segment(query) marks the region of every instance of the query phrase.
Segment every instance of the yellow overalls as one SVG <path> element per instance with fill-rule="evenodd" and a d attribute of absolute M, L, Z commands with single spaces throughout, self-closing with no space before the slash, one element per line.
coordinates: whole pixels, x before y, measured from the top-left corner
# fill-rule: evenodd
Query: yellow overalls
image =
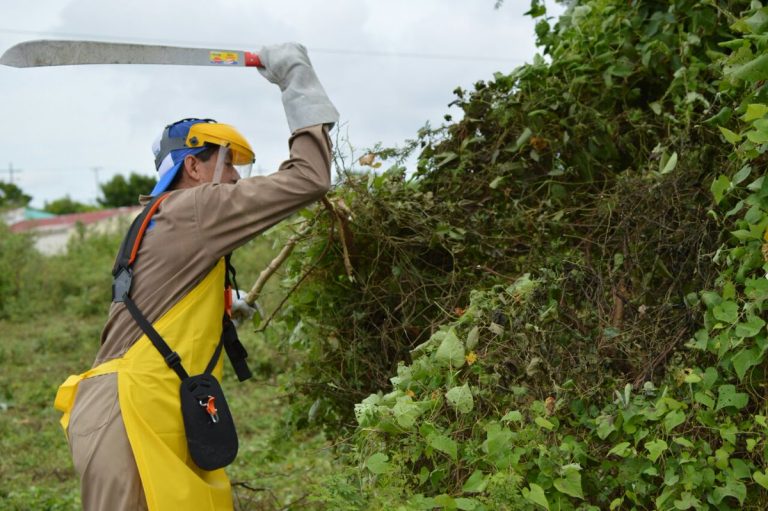
<path fill-rule="evenodd" d="M 61 423 L 66 433 L 78 385 L 84 378 L 117 372 L 119 403 L 128 437 L 136 462 L 149 509 L 161 511 L 181 509 L 210 510 L 232 510 L 233 506 L 229 480 L 223 469 L 205 471 L 195 465 L 188 452 L 180 407 L 180 380 L 176 373 L 167 366 L 163 358 L 147 336 L 143 335 L 122 357 L 108 361 L 79 375 L 72 375 L 60 386 L 56 396 L 55 407 L 63 413 Z M 190 375 L 198 375 L 204 371 L 220 339 L 225 303 L 223 289 L 225 264 L 223 258 L 206 277 L 174 306 L 154 323 L 154 327 L 171 348 L 179 354 L 184 367 Z M 212 374 L 221 382 L 222 362 L 221 356 Z"/>

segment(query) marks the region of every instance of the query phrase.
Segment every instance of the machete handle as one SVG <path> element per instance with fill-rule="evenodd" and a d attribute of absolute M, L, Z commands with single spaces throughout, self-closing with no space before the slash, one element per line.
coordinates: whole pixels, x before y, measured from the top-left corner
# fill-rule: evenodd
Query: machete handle
<path fill-rule="evenodd" d="M 258 54 L 251 52 L 244 52 L 245 60 L 245 67 L 264 67 L 262 63 Z"/>

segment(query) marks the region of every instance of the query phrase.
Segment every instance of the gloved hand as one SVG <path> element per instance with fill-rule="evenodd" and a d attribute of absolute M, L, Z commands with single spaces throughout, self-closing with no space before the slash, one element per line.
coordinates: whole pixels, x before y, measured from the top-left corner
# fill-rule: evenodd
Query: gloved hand
<path fill-rule="evenodd" d="M 338 112 L 328 97 L 319 81 L 311 64 L 305 47 L 297 43 L 287 43 L 279 45 L 265 46 L 260 50 L 259 55 L 263 68 L 258 68 L 259 72 L 271 82 L 277 84 L 282 92 L 282 100 L 291 133 L 301 128 L 319 124 L 335 124 L 339 119 Z"/>
<path fill-rule="evenodd" d="M 252 307 L 246 303 L 245 299 L 247 295 L 247 291 L 231 289 L 232 298 L 231 319 L 235 326 L 236 327 L 245 322 L 250 320 L 256 312 L 263 318 L 263 311 L 257 301 Z"/>

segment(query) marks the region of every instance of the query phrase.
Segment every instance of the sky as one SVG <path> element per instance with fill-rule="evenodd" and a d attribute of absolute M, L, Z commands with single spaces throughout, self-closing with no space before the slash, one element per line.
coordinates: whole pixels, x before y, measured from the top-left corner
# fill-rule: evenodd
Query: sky
<path fill-rule="evenodd" d="M 446 113 L 459 114 L 449 106 L 456 86 L 471 87 L 476 81 L 491 79 L 495 71 L 507 72 L 535 57 L 534 21 L 522 14 L 531 6 L 528 0 L 508 0 L 495 10 L 495 0 L 219 0 L 215 2 L 195 0 L 132 1 L 84 0 L 0 0 L 0 53 L 18 42 L 35 39 L 81 39 L 258 51 L 262 46 L 296 40 L 306 46 L 321 83 L 341 114 L 340 132 L 348 155 L 352 146 L 356 158 L 375 145 L 399 146 L 427 123 L 439 127 Z M 288 155 L 288 131 L 278 89 L 252 68 L 220 68 L 176 66 L 100 65 L 17 69 L 0 65 L 0 180 L 12 181 L 33 198 L 33 207 L 67 195 L 80 202 L 93 203 L 100 192 L 97 185 L 117 174 L 155 174 L 151 144 L 166 124 L 185 117 L 203 117 L 234 125 L 250 142 L 257 155 L 253 173 L 270 174 Z M 551 0 L 547 3 L 553 15 L 563 10 Z"/>

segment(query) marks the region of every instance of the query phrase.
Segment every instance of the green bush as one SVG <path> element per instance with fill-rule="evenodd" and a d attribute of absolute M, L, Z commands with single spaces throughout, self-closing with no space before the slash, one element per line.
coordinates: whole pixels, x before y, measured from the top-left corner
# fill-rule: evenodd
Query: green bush
<path fill-rule="evenodd" d="M 13 311 L 20 307 L 20 301 L 24 300 L 25 288 L 34 276 L 35 268 L 41 259 L 34 249 L 34 241 L 29 235 L 12 233 L 4 223 L 0 223 L 0 320 L 12 315 Z"/>
<path fill-rule="evenodd" d="M 596 0 L 575 2 L 554 26 L 542 17 L 536 29 L 547 57 L 456 93 L 464 118 L 439 129 L 424 129 L 405 151 L 420 149 L 418 171 L 409 179 L 399 164 L 380 175 L 364 175 L 352 168 L 334 194 L 353 214 L 318 217 L 314 234 L 291 262 L 292 282 L 303 281 L 284 320 L 293 331 L 290 342 L 308 353 L 295 386 L 308 419 L 324 423 L 335 436 L 355 431 L 340 451 L 355 468 L 369 507 L 400 509 L 764 509 L 768 504 L 766 465 L 765 353 L 767 349 L 764 300 L 768 297 L 768 187 L 762 170 L 768 145 L 768 60 L 765 56 L 768 10 L 760 2 L 722 1 L 617 2 Z M 379 157 L 405 158 L 404 151 L 379 151 Z M 543 6 L 533 0 L 531 15 L 543 17 Z"/>

